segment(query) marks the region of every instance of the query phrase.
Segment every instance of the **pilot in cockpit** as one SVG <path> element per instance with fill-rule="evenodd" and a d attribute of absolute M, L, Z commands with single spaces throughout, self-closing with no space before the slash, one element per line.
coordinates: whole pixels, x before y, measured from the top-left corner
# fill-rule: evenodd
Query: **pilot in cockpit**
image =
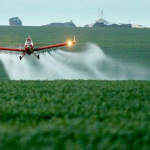
<path fill-rule="evenodd" d="M 30 44 L 31 43 L 31 39 L 29 39 L 31 38 L 27 39 L 27 44 Z"/>

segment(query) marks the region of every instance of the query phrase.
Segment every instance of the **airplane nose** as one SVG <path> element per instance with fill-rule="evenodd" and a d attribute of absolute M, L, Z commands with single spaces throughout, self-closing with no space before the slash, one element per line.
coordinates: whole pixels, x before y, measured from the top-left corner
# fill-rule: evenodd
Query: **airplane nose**
<path fill-rule="evenodd" d="M 27 48 L 31 48 L 31 46 L 29 45 L 27 45 Z"/>

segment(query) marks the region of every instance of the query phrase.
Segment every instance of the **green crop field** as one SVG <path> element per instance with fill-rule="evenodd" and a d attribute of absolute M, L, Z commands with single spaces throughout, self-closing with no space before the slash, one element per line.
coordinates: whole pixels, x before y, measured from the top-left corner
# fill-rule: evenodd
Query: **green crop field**
<path fill-rule="evenodd" d="M 1 60 L 0 65 L 0 150 L 12 150 L 16 149 L 23 150 L 56 150 L 60 149 L 65 150 L 91 150 L 95 149 L 126 150 L 133 149 L 142 150 L 146 150 L 150 149 L 149 141 L 150 137 L 150 108 L 150 81 L 143 80 L 116 80 L 112 81 L 102 80 L 38 80 L 34 81 L 30 80 L 27 81 L 23 80 L 10 80 Z M 88 42 L 94 43 L 101 47 L 105 54 L 114 59 L 132 63 L 149 68 L 150 62 L 150 29 L 138 29 L 116 28 L 61 28 L 39 27 L 4 27 L 0 26 L 0 46 L 7 46 L 11 47 L 15 45 L 24 44 L 26 38 L 29 34 L 33 40 L 34 44 L 38 43 L 48 45 L 63 42 L 75 35 L 77 42 L 71 50 L 74 51 L 81 51 Z"/>
<path fill-rule="evenodd" d="M 34 44 L 39 43 L 41 43 L 47 45 L 51 44 L 60 43 L 72 38 L 75 34 L 77 43 L 75 45 L 71 50 L 74 51 L 81 51 L 88 42 L 97 44 L 98 46 L 102 48 L 105 53 L 115 59 L 127 62 L 133 62 L 139 65 L 140 64 L 149 67 L 150 63 L 150 52 L 149 54 L 150 48 L 150 29 L 141 29 L 119 28 L 72 28 L 50 27 L 45 27 L 47 26 L 39 27 L 11 27 L 7 26 L 5 27 L 1 26 L 0 29 L 0 46 L 7 46 L 11 47 L 17 45 L 24 44 L 26 38 L 29 34 L 32 37 Z M 0 72 L 1 70 L 0 77 L 1 79 L 8 78 L 7 74 L 4 69 L 1 62 L 0 67 Z M 91 52 L 92 54 L 92 49 Z"/>
<path fill-rule="evenodd" d="M 149 142 L 150 134 L 150 122 L 149 124 L 150 114 L 150 81 L 96 81 L 90 80 L 86 81 L 80 80 L 57 80 L 55 81 L 1 81 L 0 84 L 0 149 L 3 150 L 20 149 L 24 150 L 35 149 L 39 150 L 44 149 L 48 150 L 51 149 L 108 149 L 122 149 L 126 150 L 131 149 L 141 149 L 145 150 L 150 148 Z"/>

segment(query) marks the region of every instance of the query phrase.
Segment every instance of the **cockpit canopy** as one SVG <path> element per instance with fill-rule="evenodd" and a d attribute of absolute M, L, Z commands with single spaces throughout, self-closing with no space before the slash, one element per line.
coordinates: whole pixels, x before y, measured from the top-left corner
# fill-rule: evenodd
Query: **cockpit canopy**
<path fill-rule="evenodd" d="M 31 44 L 32 41 L 31 38 L 27 38 L 26 42 L 28 43 L 26 44 Z"/>

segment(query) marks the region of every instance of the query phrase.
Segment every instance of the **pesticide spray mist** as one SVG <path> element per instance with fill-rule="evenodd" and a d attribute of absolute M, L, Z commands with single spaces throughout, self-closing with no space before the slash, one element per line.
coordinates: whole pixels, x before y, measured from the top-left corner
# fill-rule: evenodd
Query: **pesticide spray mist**
<path fill-rule="evenodd" d="M 17 55 L 13 55 L 3 54 L 0 55 L 0 59 L 2 62 L 11 80 L 21 80 L 19 79 L 28 80 L 42 80 L 69 79 L 89 79 L 112 80 L 126 80 L 130 79 L 139 80 L 148 80 L 149 78 L 150 72 L 146 69 L 141 68 L 138 66 L 131 64 L 124 64 L 124 63 L 117 60 L 111 58 L 106 55 L 105 54 L 97 45 L 89 43 L 84 50 L 83 50 L 79 52 L 70 52 L 61 50 L 50 52 L 52 53 L 46 53 L 40 54 L 40 60 L 37 60 L 34 55 L 30 56 L 26 56 L 20 61 Z"/>

